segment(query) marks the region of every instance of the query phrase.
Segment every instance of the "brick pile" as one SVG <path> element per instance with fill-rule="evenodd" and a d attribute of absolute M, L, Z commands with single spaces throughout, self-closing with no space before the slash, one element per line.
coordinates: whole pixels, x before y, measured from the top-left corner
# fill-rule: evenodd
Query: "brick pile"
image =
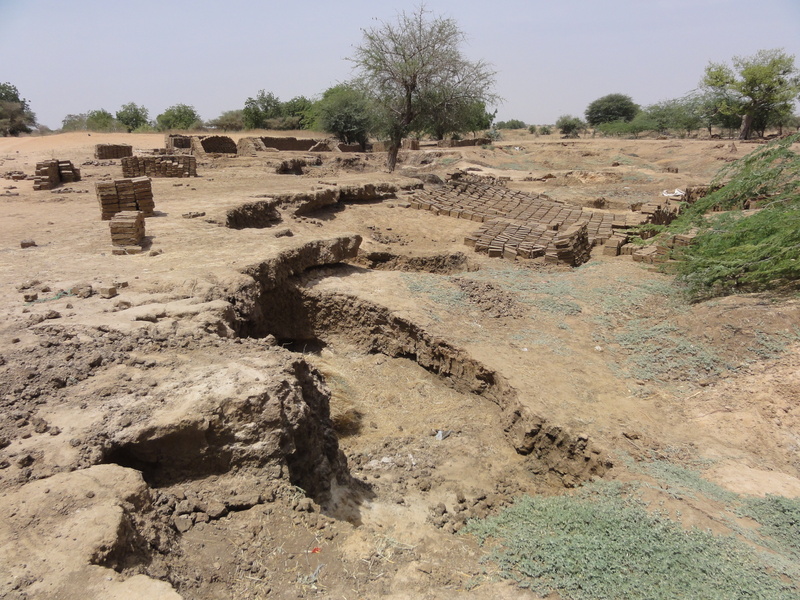
<path fill-rule="evenodd" d="M 118 179 L 111 182 L 96 182 L 96 191 L 101 211 L 101 219 L 106 220 L 112 219 L 118 213 L 122 211 L 140 211 L 144 217 L 153 216 L 155 207 L 151 184 L 151 180 L 147 177 L 138 177 L 127 179 Z"/>
<path fill-rule="evenodd" d="M 640 246 L 632 252 L 632 257 L 634 261 L 652 264 L 658 264 L 667 262 L 677 252 L 682 248 L 688 247 L 694 240 L 697 234 L 695 230 L 682 234 L 663 234 L 659 236 L 655 243 L 642 247 Z"/>
<path fill-rule="evenodd" d="M 689 204 L 691 204 L 713 192 L 721 188 L 722 186 L 718 184 L 714 185 L 706 185 L 688 186 L 685 191 L 685 195 L 682 199 Z"/>
<path fill-rule="evenodd" d="M 62 183 L 71 183 L 81 180 L 80 170 L 76 167 L 68 160 L 52 159 L 37 163 L 34 178 L 33 190 L 48 190 L 53 189 Z"/>
<path fill-rule="evenodd" d="M 677 202 L 673 202 L 665 198 L 646 203 L 641 207 L 640 212 L 647 217 L 647 222 L 657 225 L 667 225 L 677 218 L 680 212 L 681 204 Z"/>
<path fill-rule="evenodd" d="M 458 181 L 451 181 L 440 188 L 430 191 L 425 190 L 417 192 L 410 201 L 411 208 L 430 211 L 436 214 L 485 223 L 477 232 L 465 238 L 465 243 L 476 251 L 513 260 L 517 258 L 533 258 L 548 254 L 560 262 L 579 264 L 587 259 L 592 246 L 604 242 L 611 237 L 615 224 L 613 214 L 572 207 L 548 198 L 489 184 Z"/>
<path fill-rule="evenodd" d="M 478 183 L 501 186 L 506 186 L 510 180 L 510 177 L 475 174 L 474 172 L 458 171 L 449 175 L 450 180 L 468 183 Z"/>
<path fill-rule="evenodd" d="M 176 177 L 180 178 L 196 176 L 196 157 L 187 155 L 165 155 L 163 156 L 137 156 L 122 158 L 122 166 L 123 176 L 129 178 L 146 176 L 151 177 Z"/>
<path fill-rule="evenodd" d="M 141 251 L 141 245 L 145 235 L 145 225 L 144 216 L 141 211 L 123 211 L 116 214 L 110 221 L 110 228 L 112 244 L 115 248 L 113 253 L 118 254 L 131 253 L 137 251 Z"/>
<path fill-rule="evenodd" d="M 573 266 L 578 266 L 588 261 L 590 257 L 591 250 L 593 245 L 589 240 L 588 233 L 588 220 L 573 224 L 562 231 L 558 231 L 553 241 L 552 246 L 547 249 L 545 256 L 545 262 L 550 263 L 558 263 L 563 262 Z"/>
<path fill-rule="evenodd" d="M 96 144 L 95 147 L 94 157 L 97 159 L 115 159 L 133 156 L 133 150 L 131 145 L 125 144 Z"/>

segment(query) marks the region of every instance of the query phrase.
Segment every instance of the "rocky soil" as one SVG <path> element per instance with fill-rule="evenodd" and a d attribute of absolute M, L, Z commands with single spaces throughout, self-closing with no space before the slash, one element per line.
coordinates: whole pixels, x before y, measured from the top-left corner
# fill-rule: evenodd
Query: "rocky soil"
<path fill-rule="evenodd" d="M 737 493 L 800 496 L 800 355 L 797 342 L 798 300 L 750 295 L 687 306 L 670 293 L 671 278 L 623 257 L 607 257 L 596 247 L 590 263 L 576 269 L 538 259 L 510 261 L 475 253 L 462 242 L 478 224 L 409 208 L 409 198 L 458 169 L 490 178 L 509 177 L 508 187 L 594 210 L 626 213 L 667 189 L 708 182 L 721 164 L 747 150 L 714 140 L 559 140 L 521 134 L 493 148 L 426 149 L 402 153 L 398 173 L 384 173 L 380 155 L 289 152 L 199 156 L 197 179 L 153 179 L 156 215 L 147 219 L 143 253 L 113 255 L 107 222 L 101 221 L 93 183 L 122 176 L 119 160 L 93 160 L 94 143 L 131 143 L 138 152 L 164 146 L 161 135 L 75 134 L 0 140 L 0 172 L 34 172 L 35 162 L 56 156 L 81 167 L 83 180 L 53 191 L 34 191 L 30 180 L 0 179 L 0 316 L 0 598 L 485 598 L 536 598 L 532 594 L 496 577 L 473 539 L 459 533 L 468 519 L 492 515 L 520 494 L 558 494 L 595 478 L 638 478 L 630 463 L 660 456 L 684 464 L 713 463 L 705 476 Z M 689 513 L 695 525 L 726 531 L 700 503 L 663 493 L 667 509 Z"/>

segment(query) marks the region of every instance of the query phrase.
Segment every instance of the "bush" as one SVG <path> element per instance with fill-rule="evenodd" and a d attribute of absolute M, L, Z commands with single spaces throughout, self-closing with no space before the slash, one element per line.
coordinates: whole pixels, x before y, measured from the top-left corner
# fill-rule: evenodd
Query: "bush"
<path fill-rule="evenodd" d="M 494 142 L 498 141 L 502 139 L 502 134 L 498 129 L 493 127 L 485 132 L 483 136 Z"/>
<path fill-rule="evenodd" d="M 508 121 L 501 121 L 496 123 L 495 126 L 498 129 L 523 129 L 528 126 L 522 121 L 517 119 L 512 119 Z"/>
<path fill-rule="evenodd" d="M 536 135 L 538 132 L 537 127 L 534 125 L 530 125 L 528 128 L 529 133 L 532 134 Z"/>
<path fill-rule="evenodd" d="M 550 126 L 548 125 L 544 125 L 539 127 L 539 134 L 542 135 L 550 135 L 552 134 L 552 130 Z"/>
<path fill-rule="evenodd" d="M 800 279 L 800 157 L 790 146 L 800 140 L 799 133 L 761 147 L 721 170 L 714 183 L 728 180 L 725 185 L 689 207 L 671 226 L 673 231 L 699 230 L 696 239 L 680 256 L 679 273 L 696 299 L 745 291 L 755 291 L 796 284 Z M 761 206 L 758 212 L 744 215 L 738 209 Z M 720 210 L 736 212 L 711 213 Z"/>
<path fill-rule="evenodd" d="M 580 118 L 569 115 L 562 115 L 557 121 L 555 126 L 558 128 L 564 137 L 573 138 L 577 138 L 581 131 L 585 130 L 586 125 Z"/>

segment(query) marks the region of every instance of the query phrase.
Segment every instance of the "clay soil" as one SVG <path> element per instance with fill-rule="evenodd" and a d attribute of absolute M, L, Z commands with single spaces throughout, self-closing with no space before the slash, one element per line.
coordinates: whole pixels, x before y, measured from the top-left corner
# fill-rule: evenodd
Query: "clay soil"
<path fill-rule="evenodd" d="M 33 191 L 31 180 L 0 182 L 0 598 L 519 598 L 538 597 L 497 577 L 473 538 L 459 533 L 466 520 L 494 514 L 520 494 L 561 494 L 590 479 L 647 480 L 632 464 L 656 459 L 704 469 L 702 476 L 738 494 L 800 496 L 800 348 L 796 339 L 800 302 L 794 297 L 743 295 L 696 304 L 685 303 L 671 276 L 595 247 L 590 261 L 577 269 L 539 259 L 510 261 L 474 253 L 463 241 L 479 224 L 410 208 L 414 188 L 460 169 L 478 175 L 510 178 L 508 187 L 595 210 L 625 213 L 669 190 L 709 182 L 722 166 L 753 147 L 721 140 L 564 140 L 518 132 L 491 147 L 402 151 L 396 173 L 386 173 L 382 156 L 323 152 L 299 174 L 276 174 L 276 163 L 311 153 L 271 152 L 255 156 L 199 155 L 196 179 L 153 178 L 156 215 L 147 219 L 143 253 L 112 255 L 108 223 L 101 220 L 94 183 L 122 176 L 120 162 L 93 159 L 96 143 L 129 143 L 138 152 L 164 147 L 164 136 L 78 133 L 0 140 L 0 171 L 33 173 L 37 160 L 68 159 L 82 170 L 82 180 L 51 191 Z M 685 524 L 730 533 L 704 500 L 660 492 L 655 485 L 649 493 Z M 363 190 L 337 202 L 301 204 L 290 196 L 346 189 Z M 266 220 L 255 215 L 260 203 L 275 198 Z M 226 227 L 234 210 L 237 228 Z"/>

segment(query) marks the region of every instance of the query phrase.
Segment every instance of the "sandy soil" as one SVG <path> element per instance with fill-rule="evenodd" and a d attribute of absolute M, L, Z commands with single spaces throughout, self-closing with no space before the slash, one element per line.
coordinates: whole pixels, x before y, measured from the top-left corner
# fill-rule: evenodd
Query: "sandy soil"
<path fill-rule="evenodd" d="M 472 252 L 463 242 L 476 223 L 407 208 L 419 176 L 468 169 L 474 174 L 510 177 L 509 187 L 574 205 L 623 212 L 668 190 L 709 182 L 722 165 L 749 152 L 747 145 L 717 140 L 564 140 L 518 132 L 493 147 L 403 151 L 397 173 L 385 173 L 380 156 L 325 154 L 302 175 L 276 175 L 275 159 L 304 158 L 308 153 L 267 153 L 254 157 L 199 155 L 197 179 L 153 178 L 156 214 L 146 220 L 146 250 L 139 255 L 113 255 L 107 222 L 101 220 L 93 184 L 121 176 L 120 162 L 93 159 L 96 143 L 130 143 L 137 153 L 164 146 L 163 135 L 79 134 L 0 140 L 0 174 L 17 170 L 32 174 L 38 160 L 69 159 L 82 170 L 82 180 L 51 191 L 33 191 L 31 181 L 0 180 L 0 468 L 0 598 L 299 598 L 536 598 L 493 575 L 472 538 L 457 533 L 467 518 L 490 515 L 522 493 L 560 494 L 588 478 L 648 479 L 631 464 L 657 458 L 688 466 L 705 465 L 704 477 L 739 494 L 800 496 L 800 362 L 797 299 L 742 296 L 687 306 L 673 290 L 670 277 L 624 257 L 604 256 L 597 247 L 589 263 L 577 268 L 545 264 L 542 259 L 509 261 Z M 290 202 L 276 206 L 279 218 L 266 227 L 227 228 L 226 214 L 246 204 L 294 192 L 313 193 L 378 183 L 398 188 L 389 198 L 333 203 L 306 213 Z M 659 500 L 687 524 L 728 532 L 703 501 L 664 493 Z M 556 442 L 521 453 L 509 415 L 515 411 L 535 416 Z M 588 472 L 572 463 L 576 446 L 589 443 L 603 467 Z M 394 257 L 385 268 L 366 268 L 363 257 L 378 251 Z M 96 293 L 79 298 L 79 284 L 90 284 Z M 111 285 L 118 294 L 106 299 L 96 292 Z M 243 317 L 259 314 L 261 329 Z M 254 273 L 278 273 L 252 283 Z"/>

